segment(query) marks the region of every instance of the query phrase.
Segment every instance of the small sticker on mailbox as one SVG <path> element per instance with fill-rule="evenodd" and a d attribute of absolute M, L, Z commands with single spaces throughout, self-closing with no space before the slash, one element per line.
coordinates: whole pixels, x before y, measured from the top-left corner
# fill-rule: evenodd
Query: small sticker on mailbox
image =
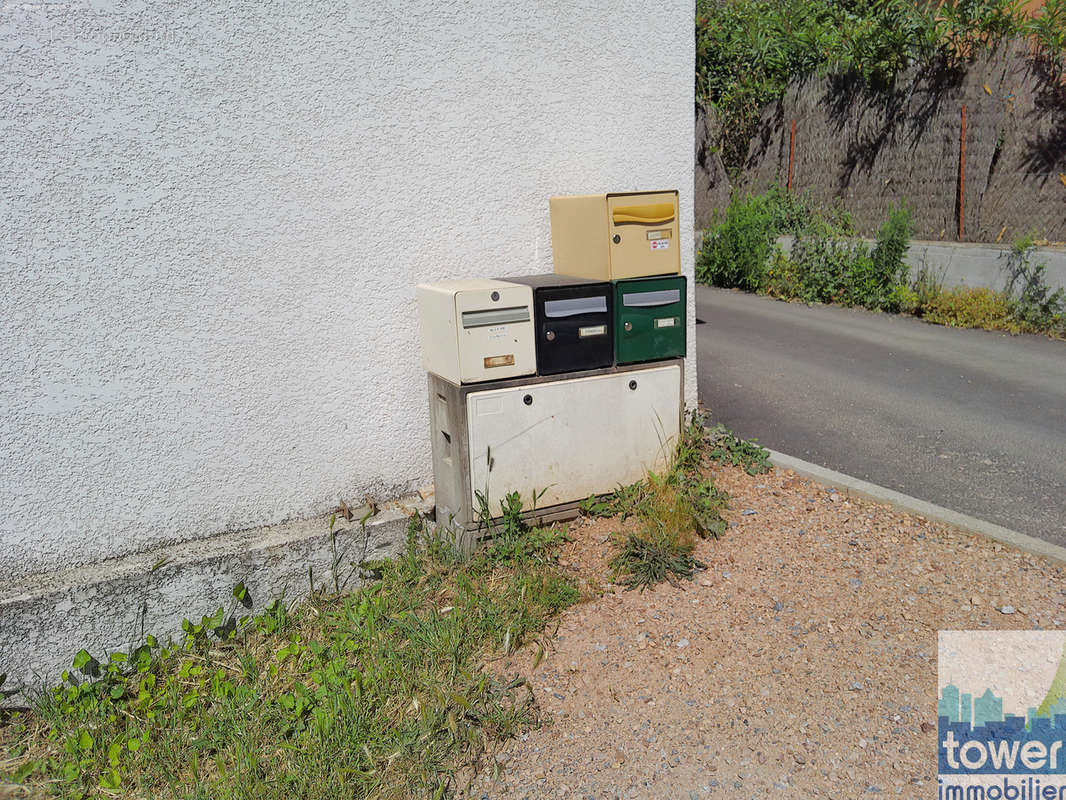
<path fill-rule="evenodd" d="M 654 328 L 660 328 L 675 327 L 680 321 L 678 317 L 670 317 L 666 318 L 659 318 L 654 320 Z"/>
<path fill-rule="evenodd" d="M 669 248 L 670 240 L 668 239 L 659 239 L 650 241 L 650 249 L 654 251 L 655 250 L 664 250 Z"/>

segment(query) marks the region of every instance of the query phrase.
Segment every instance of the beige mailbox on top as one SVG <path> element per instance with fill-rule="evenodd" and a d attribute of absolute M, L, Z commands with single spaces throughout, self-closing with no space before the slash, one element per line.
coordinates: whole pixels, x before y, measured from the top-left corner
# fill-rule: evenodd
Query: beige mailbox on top
<path fill-rule="evenodd" d="M 552 197 L 549 201 L 554 268 L 555 273 L 599 280 L 611 280 L 681 273 L 678 215 L 678 191 L 669 191 Z"/>
<path fill-rule="evenodd" d="M 425 369 L 455 384 L 472 383 L 534 374 L 536 370 L 532 290 L 530 286 L 484 279 L 422 283 L 416 289 L 422 340 L 423 364 Z"/>

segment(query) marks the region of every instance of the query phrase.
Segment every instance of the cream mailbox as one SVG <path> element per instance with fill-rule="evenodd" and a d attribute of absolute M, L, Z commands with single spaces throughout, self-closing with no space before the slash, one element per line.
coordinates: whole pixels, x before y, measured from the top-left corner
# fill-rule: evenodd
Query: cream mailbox
<path fill-rule="evenodd" d="M 417 292 L 423 351 L 423 365 L 425 369 L 455 384 L 473 383 L 534 374 L 536 367 L 532 288 L 528 286 L 494 280 L 477 279 L 445 281 L 418 285 Z"/>
<path fill-rule="evenodd" d="M 551 197 L 549 202 L 554 268 L 556 273 L 602 281 L 680 273 L 680 249 L 678 215 L 678 191 L 668 191 Z"/>

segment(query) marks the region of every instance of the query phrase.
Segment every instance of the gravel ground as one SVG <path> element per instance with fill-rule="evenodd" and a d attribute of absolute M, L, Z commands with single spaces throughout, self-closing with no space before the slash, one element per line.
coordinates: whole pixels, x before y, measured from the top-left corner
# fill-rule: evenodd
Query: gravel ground
<path fill-rule="evenodd" d="M 622 528 L 618 520 L 584 520 L 570 526 L 573 539 L 561 559 L 585 581 L 604 587 L 603 596 L 566 611 L 544 658 L 529 678 L 547 722 L 500 751 L 470 787 L 470 798 L 854 798 L 883 796 L 936 797 L 936 666 L 937 630 L 1047 628 L 1066 625 L 1066 582 L 1060 566 L 930 521 L 847 496 L 782 470 L 752 478 L 736 468 L 716 468 L 716 483 L 731 494 L 728 534 L 720 540 L 701 542 L 696 554 L 709 568 L 678 588 L 666 584 L 646 593 L 620 591 L 608 581 L 609 534 Z M 525 651 L 504 667 L 529 673 L 533 658 Z"/>

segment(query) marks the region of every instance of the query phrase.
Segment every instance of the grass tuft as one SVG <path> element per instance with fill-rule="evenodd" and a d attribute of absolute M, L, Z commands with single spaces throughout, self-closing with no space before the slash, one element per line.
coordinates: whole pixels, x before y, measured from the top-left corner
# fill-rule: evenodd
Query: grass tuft
<path fill-rule="evenodd" d="M 609 562 L 618 582 L 630 589 L 643 589 L 664 581 L 675 583 L 680 579 L 691 579 L 695 571 L 704 567 L 693 555 L 697 538 L 720 537 L 727 528 L 721 513 L 728 503 L 728 495 L 715 486 L 712 478 L 703 474 L 704 458 L 707 452 L 704 422 L 698 413 L 692 413 L 684 425 L 668 471 L 661 473 L 649 473 L 645 481 L 620 489 L 609 497 L 589 500 L 584 507 L 589 514 L 635 519 L 635 530 L 615 536 L 618 551 Z"/>
<path fill-rule="evenodd" d="M 630 533 L 626 535 L 617 554 L 612 558 L 610 565 L 622 578 L 620 583 L 629 589 L 646 588 L 665 581 L 677 586 L 679 578 L 691 579 L 696 569 L 704 569 L 705 565 L 693 557 L 694 542 L 678 540 L 661 525 L 643 529 L 638 533 Z"/>

